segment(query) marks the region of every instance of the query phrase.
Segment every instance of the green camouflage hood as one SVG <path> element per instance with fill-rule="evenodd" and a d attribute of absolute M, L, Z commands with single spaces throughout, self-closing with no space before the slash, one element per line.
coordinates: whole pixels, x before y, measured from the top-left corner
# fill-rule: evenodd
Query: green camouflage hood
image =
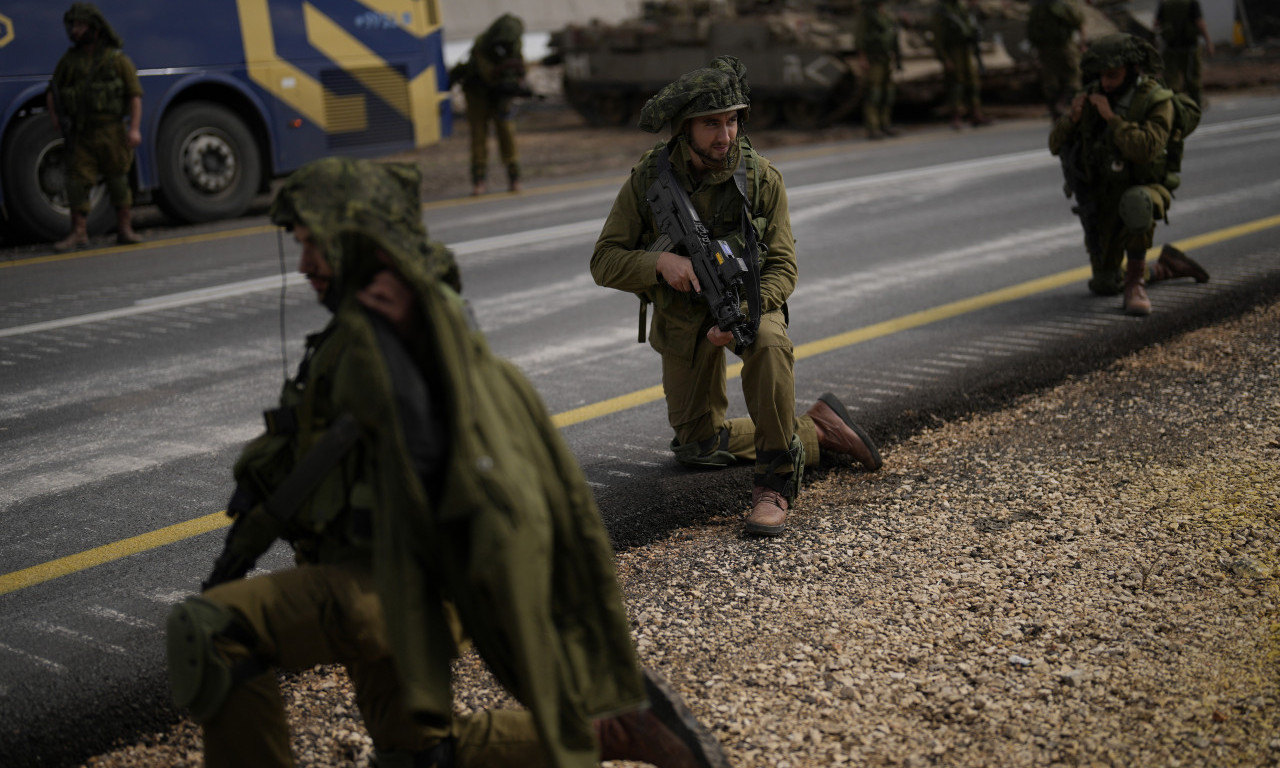
<path fill-rule="evenodd" d="M 1098 79 L 1103 71 L 1113 68 L 1133 66 L 1145 74 L 1158 75 L 1163 69 L 1163 63 L 1160 55 L 1153 46 L 1138 37 L 1122 33 L 1117 33 L 1098 38 L 1089 44 L 1088 50 L 1081 57 L 1081 72 L 1085 82 Z"/>
<path fill-rule="evenodd" d="M 524 31 L 524 22 L 518 17 L 509 13 L 504 13 L 489 26 L 482 34 L 477 42 L 482 49 L 491 51 L 502 58 L 512 55 L 513 51 L 521 51 L 521 41 Z"/>
<path fill-rule="evenodd" d="M 64 16 L 64 25 L 69 35 L 72 24 L 76 22 L 83 22 L 91 28 L 98 31 L 97 41 L 106 47 L 123 48 L 123 41 L 100 11 L 94 4 L 86 2 L 74 2 Z"/>
<path fill-rule="evenodd" d="M 666 86 L 646 102 L 642 109 L 639 127 L 646 132 L 656 133 L 669 124 L 675 133 L 688 118 L 742 109 L 741 121 L 745 122 L 749 108 L 749 89 L 745 66 L 736 56 L 718 56 L 708 66 L 688 72 Z"/>
<path fill-rule="evenodd" d="M 461 291 L 460 275 L 452 254 L 444 245 L 429 240 L 423 221 L 420 196 L 421 172 L 415 164 L 381 164 L 369 160 L 333 157 L 310 162 L 289 176 L 273 200 L 269 214 L 273 223 L 291 229 L 298 224 L 306 226 L 323 250 L 334 275 L 324 302 L 332 310 L 365 285 L 385 265 L 371 255 L 376 250 L 367 247 L 370 241 L 385 255 L 387 263 L 412 283 L 419 284 L 439 280 Z"/>

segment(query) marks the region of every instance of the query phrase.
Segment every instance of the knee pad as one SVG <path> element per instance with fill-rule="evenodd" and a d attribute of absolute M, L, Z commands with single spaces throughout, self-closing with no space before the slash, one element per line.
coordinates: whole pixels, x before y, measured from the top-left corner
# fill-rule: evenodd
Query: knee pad
<path fill-rule="evenodd" d="M 730 466 L 736 463 L 736 457 L 727 450 L 729 442 L 729 430 L 727 426 L 721 429 L 719 433 L 703 441 L 681 445 L 677 445 L 673 439 L 670 447 L 677 461 L 683 465 L 698 468 L 721 468 Z"/>
<path fill-rule="evenodd" d="M 215 639 L 231 625 L 234 616 L 228 608 L 200 597 L 190 597 L 174 607 L 168 616 L 166 639 L 169 681 L 175 704 L 189 710 L 196 721 L 203 723 L 219 711 L 234 685 L 233 671 L 230 664 L 215 647 Z"/>
<path fill-rule="evenodd" d="M 1130 232 L 1145 232 L 1155 225 L 1155 207 L 1152 199 L 1144 187 L 1131 187 L 1122 194 L 1119 203 L 1119 214 L 1126 230 Z"/>

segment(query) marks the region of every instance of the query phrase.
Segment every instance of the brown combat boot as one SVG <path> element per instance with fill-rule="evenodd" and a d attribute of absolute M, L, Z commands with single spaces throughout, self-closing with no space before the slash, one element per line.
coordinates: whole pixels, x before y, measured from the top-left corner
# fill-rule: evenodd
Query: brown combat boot
<path fill-rule="evenodd" d="M 1151 266 L 1148 283 L 1184 277 L 1193 277 L 1197 283 L 1203 283 L 1208 281 L 1210 277 L 1206 270 L 1180 250 L 1171 245 L 1167 244 L 1162 247 L 1161 253 L 1156 263 Z"/>
<path fill-rule="evenodd" d="M 56 252 L 60 252 L 87 247 L 89 242 L 87 234 L 87 215 L 74 212 L 71 215 L 72 228 L 68 236 L 62 240 L 55 242 L 53 247 Z"/>
<path fill-rule="evenodd" d="M 123 245 L 139 244 L 144 240 L 134 231 L 131 221 L 131 209 L 128 207 L 122 207 L 117 209 L 117 243 Z"/>
<path fill-rule="evenodd" d="M 1152 310 L 1151 303 L 1145 292 L 1143 283 L 1146 273 L 1145 259 L 1142 255 L 1135 256 L 1131 254 L 1128 258 L 1125 273 L 1125 282 L 1123 292 L 1123 309 L 1127 314 L 1135 316 L 1145 316 L 1150 314 Z"/>
<path fill-rule="evenodd" d="M 777 536 L 784 532 L 787 512 L 789 506 L 787 500 L 778 492 L 763 486 L 754 486 L 752 494 L 752 508 L 745 525 L 745 530 L 749 533 L 767 536 Z"/>
<path fill-rule="evenodd" d="M 624 760 L 649 763 L 660 768 L 728 768 L 728 760 L 716 739 L 697 719 L 670 685 L 656 673 L 647 669 L 643 671 L 650 708 L 595 721 L 594 725 L 602 760 Z"/>
<path fill-rule="evenodd" d="M 813 420 L 817 432 L 819 447 L 824 450 L 852 456 L 869 471 L 875 471 L 882 467 L 883 461 L 876 445 L 869 435 L 853 421 L 844 405 L 833 393 L 825 393 L 805 414 Z"/>

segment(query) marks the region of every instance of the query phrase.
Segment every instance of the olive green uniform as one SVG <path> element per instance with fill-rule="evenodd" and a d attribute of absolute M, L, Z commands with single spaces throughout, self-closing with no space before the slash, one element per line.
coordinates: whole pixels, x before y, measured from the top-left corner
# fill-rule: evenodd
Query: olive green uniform
<path fill-rule="evenodd" d="M 1170 190 L 1165 186 L 1167 174 L 1163 164 L 1166 144 L 1173 123 L 1174 109 L 1169 99 L 1153 99 L 1162 86 L 1152 78 L 1139 77 L 1130 89 L 1113 100 L 1114 117 L 1105 122 L 1091 105 L 1086 104 L 1079 123 L 1073 123 L 1068 113 L 1055 123 L 1049 138 L 1051 154 L 1061 155 L 1069 144 L 1078 144 L 1091 195 L 1096 203 L 1096 231 L 1086 234 L 1086 243 L 1091 235 L 1096 238 L 1097 253 L 1090 253 L 1093 276 L 1089 284 L 1094 293 L 1113 295 L 1120 293 L 1124 284 L 1122 263 L 1126 253 L 1145 252 L 1152 245 L 1156 220 L 1165 219 L 1172 197 Z M 1096 82 L 1087 87 L 1086 93 L 1100 93 Z"/>
<path fill-rule="evenodd" d="M 892 12 L 886 8 L 883 2 L 871 2 L 867 0 L 859 13 L 855 28 L 855 45 L 860 54 L 866 56 L 868 68 L 864 75 L 865 91 L 863 98 L 863 121 L 868 133 L 874 135 L 891 127 L 895 91 L 892 73 L 898 51 L 898 21 Z"/>
<path fill-rule="evenodd" d="M 523 22 L 511 14 L 503 14 L 474 41 L 467 64 L 459 73 L 466 99 L 466 110 L 471 142 L 471 170 L 473 183 L 480 184 L 486 180 L 488 167 L 488 132 L 491 124 L 497 137 L 501 159 L 512 183 L 520 179 L 521 171 L 518 148 L 515 137 L 514 97 L 522 92 L 525 69 L 522 47 Z"/>
<path fill-rule="evenodd" d="M 1157 8 L 1155 19 L 1162 46 L 1161 54 L 1164 62 L 1164 78 L 1168 86 L 1176 92 L 1185 92 L 1198 104 L 1203 104 L 1202 71 L 1203 64 L 1198 43 L 1200 32 L 1198 24 L 1204 17 L 1198 0 L 1163 0 Z"/>
<path fill-rule="evenodd" d="M 284 384 L 280 407 L 267 413 L 268 431 L 247 446 L 236 466 L 237 493 L 228 509 L 236 518 L 214 575 L 240 576 L 277 536 L 292 543 L 300 568 L 221 584 L 177 606 L 168 623 L 170 674 L 176 700 L 203 723 L 209 766 L 291 765 L 283 708 L 271 669 L 335 662 L 346 665 L 382 766 L 406 765 L 425 749 L 456 749 L 457 766 L 595 766 L 598 754 L 592 720 L 641 705 L 645 696 L 613 567 L 612 549 L 585 479 L 534 390 L 511 364 L 492 356 L 457 292 L 456 268 L 444 247 L 428 242 L 420 222 L 419 175 L 408 169 L 383 173 L 378 164 L 333 158 L 314 162 L 291 176 L 271 209 L 274 222 L 307 225 L 336 273 L 324 301 L 336 313 L 325 330 L 311 337 L 297 376 Z M 461 637 L 470 639 L 496 677 L 528 710 L 455 718 L 450 688 L 451 665 Z M 356 291 L 388 265 L 409 284 L 416 300 L 415 331 L 404 337 L 355 299 Z M 347 424 L 356 424 L 358 434 L 325 469 L 304 471 L 305 492 L 289 490 L 299 474 Z"/>
<path fill-rule="evenodd" d="M 941 0 L 934 6 L 932 30 L 933 36 L 932 44 L 937 56 L 944 66 L 945 103 L 955 115 L 965 106 L 971 115 L 975 115 L 980 111 L 981 103 L 980 98 L 981 82 L 974 51 L 980 32 L 976 19 L 960 0 Z"/>
<path fill-rule="evenodd" d="M 112 203 L 117 209 L 131 207 L 132 199 L 127 175 L 134 158 L 134 149 L 129 144 L 123 119 L 129 114 L 129 103 L 135 97 L 141 97 L 143 92 L 133 62 L 111 42 L 116 39 L 113 32 L 101 37 L 98 43 L 90 47 L 73 47 L 63 54 L 54 71 L 51 86 L 56 90 L 59 108 L 70 121 L 70 134 L 67 138 L 71 153 L 67 169 L 66 188 L 70 210 L 86 215 L 90 209 L 89 192 L 101 176 L 104 180 Z"/>
<path fill-rule="evenodd" d="M 792 467 L 776 465 L 772 459 L 792 448 L 794 435 L 798 435 L 806 464 L 816 466 L 820 454 L 812 419 L 794 416 L 794 353 L 787 331 L 786 301 L 796 286 L 797 266 L 786 192 L 781 174 L 766 159 L 755 153 L 746 137 L 739 137 L 735 155 L 727 167 L 694 181 L 687 142 L 678 137 L 672 140 L 671 163 L 675 174 L 713 238 L 721 238 L 740 248 L 743 200 L 732 177 L 739 163 L 746 163 L 752 215 L 763 253 L 760 271 L 762 316 L 756 342 L 742 352 L 742 386 L 750 418 L 725 419 L 728 403 L 724 348 L 712 344 L 705 336 L 714 323 L 709 307 L 692 293 L 682 293 L 659 281 L 656 269 L 659 252 L 646 250 L 659 236 L 645 194 L 656 175 L 656 156 L 662 144 L 644 155 L 618 193 L 595 247 L 589 268 L 598 285 L 644 295 L 655 303 L 649 338 L 651 346 L 662 355 L 662 377 L 670 424 L 676 433 L 672 445 L 679 458 L 725 451 L 738 460 L 755 461 L 757 477 L 786 474 Z"/>
<path fill-rule="evenodd" d="M 1080 73 L 1080 51 L 1074 37 L 1083 29 L 1084 13 L 1073 0 L 1033 0 L 1029 13 L 1027 32 L 1028 39 L 1037 50 L 1043 98 L 1055 119 L 1065 110 L 1066 105 L 1081 86 Z"/>

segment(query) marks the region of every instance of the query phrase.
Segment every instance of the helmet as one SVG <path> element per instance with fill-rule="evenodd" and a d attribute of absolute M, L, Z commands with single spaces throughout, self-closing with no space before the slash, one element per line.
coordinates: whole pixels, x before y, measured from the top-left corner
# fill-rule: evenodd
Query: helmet
<path fill-rule="evenodd" d="M 293 173 L 279 189 L 268 212 L 273 223 L 291 229 L 298 224 L 307 227 L 323 251 L 334 276 L 323 302 L 333 310 L 349 292 L 361 289 L 375 273 L 390 263 L 401 275 L 440 280 L 460 291 L 461 287 L 454 256 L 443 245 L 429 241 L 423 221 L 420 197 L 421 172 L 415 164 L 376 163 L 370 160 L 332 157 L 310 162 Z M 370 255 L 381 250 L 385 263 Z"/>
<path fill-rule="evenodd" d="M 1081 72 L 1085 81 L 1095 80 L 1107 69 L 1133 66 L 1147 74 L 1159 74 L 1163 69 L 1163 63 L 1160 55 L 1152 45 L 1135 36 L 1122 33 L 1117 33 L 1101 37 L 1091 43 L 1081 59 Z"/>
<path fill-rule="evenodd" d="M 116 48 L 123 48 L 122 40 L 109 23 L 101 12 L 94 4 L 87 2 L 74 2 L 64 14 L 64 26 L 69 34 L 73 24 L 77 22 L 84 22 L 89 28 L 98 30 L 98 39 L 102 44 Z"/>
<path fill-rule="evenodd" d="M 726 55 L 715 58 L 708 66 L 688 72 L 666 86 L 646 102 L 641 111 L 639 127 L 647 132 L 656 133 L 669 123 L 677 131 L 686 119 L 741 109 L 744 122 L 749 108 L 749 88 L 745 73 L 745 65 L 736 57 Z"/>

